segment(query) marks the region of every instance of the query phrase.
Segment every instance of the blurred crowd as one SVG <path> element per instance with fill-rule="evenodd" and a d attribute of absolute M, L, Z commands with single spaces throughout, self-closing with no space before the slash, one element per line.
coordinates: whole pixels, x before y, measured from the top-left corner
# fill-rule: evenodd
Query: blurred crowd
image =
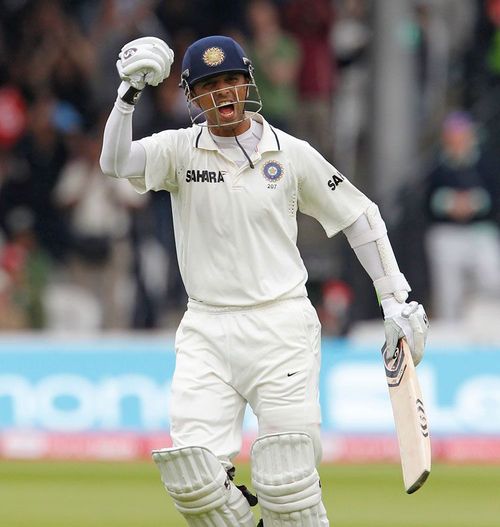
<path fill-rule="evenodd" d="M 274 125 L 308 141 L 363 190 L 370 161 L 370 128 L 373 64 L 371 52 L 376 35 L 373 25 L 374 0 L 47 0 L 0 0 L 0 329 L 107 330 L 171 327 L 179 318 L 186 301 L 176 262 L 169 194 L 162 192 L 137 195 L 127 182 L 103 177 L 98 164 L 103 126 L 114 101 L 119 80 L 114 66 L 120 49 L 129 40 L 151 34 L 167 41 L 177 55 L 170 78 L 157 88 L 146 90 L 133 118 L 136 138 L 164 129 L 190 126 L 183 92 L 178 87 L 180 60 L 186 47 L 197 38 L 211 34 L 228 34 L 239 41 L 252 58 L 266 118 Z M 417 64 L 418 178 L 402 179 L 398 198 L 405 212 L 391 228 L 396 255 L 418 298 L 433 317 L 459 321 L 472 295 L 500 300 L 499 191 L 500 91 L 500 0 L 410 0 L 411 10 L 405 33 Z M 327 334 L 344 335 L 355 320 L 378 315 L 371 285 L 353 273 L 363 273 L 361 266 L 351 265 L 352 256 L 343 240 L 328 240 L 318 225 L 301 216 L 300 246 L 310 275 L 309 289 Z"/>

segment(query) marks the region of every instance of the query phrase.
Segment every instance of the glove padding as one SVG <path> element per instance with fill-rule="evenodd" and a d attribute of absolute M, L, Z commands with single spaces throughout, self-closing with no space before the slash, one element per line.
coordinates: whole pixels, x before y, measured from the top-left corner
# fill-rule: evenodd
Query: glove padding
<path fill-rule="evenodd" d="M 414 301 L 408 303 L 400 303 L 395 300 L 389 303 L 382 301 L 385 320 L 384 325 L 385 329 L 386 349 L 395 351 L 400 338 L 405 337 L 408 343 L 415 366 L 421 361 L 423 356 L 428 332 L 429 322 L 423 306 Z"/>
<path fill-rule="evenodd" d="M 174 59 L 174 53 L 163 40 L 155 37 L 141 37 L 126 44 L 121 50 L 116 65 L 119 75 L 122 80 L 127 82 L 136 89 L 141 90 L 147 85 L 156 86 L 169 76 L 172 63 Z"/>

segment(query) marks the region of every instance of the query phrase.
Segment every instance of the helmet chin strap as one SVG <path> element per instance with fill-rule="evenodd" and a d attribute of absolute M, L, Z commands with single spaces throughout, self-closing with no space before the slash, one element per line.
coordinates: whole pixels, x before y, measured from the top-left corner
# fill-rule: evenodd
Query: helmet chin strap
<path fill-rule="evenodd" d="M 255 168 L 253 163 L 250 157 L 244 148 L 239 141 L 234 127 L 232 130 L 236 143 L 243 153 L 249 164 L 252 169 Z M 232 123 L 227 124 L 238 124 L 242 122 L 246 119 L 244 111 L 243 114 L 243 119 Z M 241 103 L 239 97 L 238 92 L 235 88 L 235 93 L 237 101 L 236 105 Z M 216 105 L 215 99 L 212 91 L 212 100 L 214 108 L 218 108 L 217 103 Z M 219 116 L 217 112 L 217 121 L 220 122 Z M 244 98 L 247 99 L 248 97 L 248 86 L 247 88 L 247 96 Z"/>
<path fill-rule="evenodd" d="M 237 136 L 233 130 L 234 137 L 236 141 L 237 144 L 242 151 L 244 155 L 248 161 L 251 168 L 254 169 L 255 167 L 250 157 L 239 141 Z"/>

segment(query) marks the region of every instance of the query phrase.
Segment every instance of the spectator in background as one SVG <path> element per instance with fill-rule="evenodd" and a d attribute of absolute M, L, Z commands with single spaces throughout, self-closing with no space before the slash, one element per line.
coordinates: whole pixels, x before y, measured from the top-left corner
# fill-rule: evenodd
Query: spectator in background
<path fill-rule="evenodd" d="M 351 287 L 345 281 L 333 279 L 331 280 L 325 280 L 321 289 L 321 300 L 318 304 L 317 310 L 322 326 L 322 334 L 326 336 L 345 336 L 350 328 L 351 315 L 351 311 L 354 299 L 354 293 Z"/>
<path fill-rule="evenodd" d="M 0 88 L 0 114 L 2 117 L 0 120 L 0 149 L 4 151 L 12 150 L 25 132 L 27 121 L 27 106 L 26 101 L 21 92 L 14 84 L 6 84 Z"/>
<path fill-rule="evenodd" d="M 417 60 L 417 72 L 421 99 L 419 105 L 421 113 L 422 125 L 429 124 L 432 128 L 431 133 L 439 133 L 439 129 L 448 106 L 462 105 L 464 85 L 469 81 L 464 71 L 464 52 L 473 45 L 475 21 L 484 2 L 475 0 L 462 0 L 458 10 L 456 0 L 417 0 L 414 4 L 414 14 Z"/>
<path fill-rule="evenodd" d="M 20 37 L 14 50 L 14 59 L 11 69 L 13 77 L 31 99 L 42 93 L 49 93 L 59 100 L 70 104 L 82 115 L 90 119 L 94 111 L 91 87 L 95 49 L 80 29 L 76 21 L 65 12 L 60 2 L 43 0 L 33 4 L 22 19 Z"/>
<path fill-rule="evenodd" d="M 480 148 L 475 125 L 470 116 L 463 112 L 453 112 L 447 116 L 443 124 L 441 138 L 442 145 L 437 165 L 428 178 L 427 206 L 431 224 L 427 233 L 427 252 L 430 268 L 432 291 L 432 315 L 437 318 L 456 321 L 460 319 L 468 302 L 477 297 L 493 296 L 500 301 L 500 233 L 496 215 L 499 207 L 497 191 L 498 163 L 492 166 Z"/>
<path fill-rule="evenodd" d="M 367 123 L 369 86 L 369 46 L 371 39 L 371 33 L 368 23 L 368 16 L 366 0 L 344 0 L 338 3 L 338 11 L 331 33 L 331 43 L 339 71 L 338 84 L 334 93 L 333 104 L 333 157 L 335 164 L 341 172 L 348 174 L 352 180 L 356 180 L 360 152 L 359 148 L 363 132 Z"/>
<path fill-rule="evenodd" d="M 300 58 L 300 51 L 296 40 L 290 35 L 284 32 L 280 25 L 280 15 L 276 6 L 269 0 L 253 0 L 249 5 L 247 11 L 248 24 L 251 32 L 251 37 L 247 48 L 253 63 L 255 75 L 266 114 L 271 124 L 287 132 L 291 132 L 296 120 L 295 113 L 298 105 L 297 96 L 297 77 Z"/>
<path fill-rule="evenodd" d="M 500 148 L 500 0 L 484 0 L 477 21 L 472 45 L 467 56 L 465 78 L 465 104 L 482 124 L 486 134 L 486 143 L 485 148 L 492 152 L 498 152 Z"/>
<path fill-rule="evenodd" d="M 67 160 L 68 154 L 64 133 L 58 120 L 58 101 L 49 93 L 39 95 L 32 103 L 29 109 L 27 130 L 16 146 L 15 153 L 20 162 L 9 180 L 5 189 L 13 201 L 8 206 L 25 206 L 33 212 L 34 218 L 34 231 L 41 246 L 55 259 L 63 260 L 67 247 L 67 235 L 65 227 L 57 208 L 53 206 L 51 198 L 53 190 L 57 183 L 60 171 Z"/>
<path fill-rule="evenodd" d="M 39 247 L 34 230 L 34 218 L 32 213 L 27 207 L 15 207 L 7 215 L 7 223 L 9 235 L 4 245 L 0 247 L 0 329 L 42 329 L 45 325 L 44 293 L 49 279 L 49 274 L 52 270 L 50 259 L 44 250 Z"/>
<path fill-rule="evenodd" d="M 285 28 L 293 34 L 299 43 L 301 54 L 298 77 L 298 83 L 299 103 L 297 109 L 296 133 L 298 137 L 307 141 L 324 155 L 327 159 L 331 159 L 331 104 L 333 89 L 336 83 L 336 69 L 330 42 L 330 34 L 333 21 L 333 9 L 331 0 L 291 0 L 284 4 Z"/>
<path fill-rule="evenodd" d="M 129 235 L 130 220 L 128 211 L 143 205 L 145 198 L 137 194 L 124 182 L 102 177 L 98 162 L 100 147 L 100 139 L 94 134 L 81 135 L 81 151 L 78 157 L 70 160 L 62 169 L 59 181 L 54 190 L 53 199 L 58 207 L 66 211 L 71 242 L 67 263 L 67 267 L 72 283 L 91 293 L 101 307 L 102 317 L 101 328 L 106 329 L 123 329 L 129 326 L 131 314 L 129 309 L 132 286 L 130 281 L 131 269 L 131 253 Z"/>
<path fill-rule="evenodd" d="M 414 27 L 416 39 L 416 62 L 418 90 L 419 94 L 417 112 L 420 120 L 419 124 L 423 132 L 439 129 L 440 124 L 443 117 L 442 112 L 446 106 L 446 100 L 450 67 L 450 35 L 444 15 L 443 5 L 431 3 L 427 0 L 416 0 L 414 8 Z"/>

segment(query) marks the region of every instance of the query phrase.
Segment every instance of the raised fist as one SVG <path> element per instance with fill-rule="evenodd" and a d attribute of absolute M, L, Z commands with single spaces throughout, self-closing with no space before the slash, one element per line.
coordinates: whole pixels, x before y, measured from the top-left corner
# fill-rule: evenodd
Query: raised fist
<path fill-rule="evenodd" d="M 155 37 L 141 37 L 126 44 L 121 50 L 119 54 L 119 58 L 116 64 L 119 75 L 122 80 L 127 82 L 137 90 L 141 90 L 147 85 L 156 86 L 169 76 L 172 63 L 174 59 L 174 53 L 163 40 Z"/>

